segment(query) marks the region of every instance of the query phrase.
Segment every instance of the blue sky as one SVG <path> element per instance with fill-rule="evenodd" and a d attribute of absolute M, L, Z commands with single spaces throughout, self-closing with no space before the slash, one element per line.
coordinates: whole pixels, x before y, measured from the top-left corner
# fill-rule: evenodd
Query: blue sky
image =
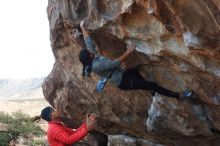
<path fill-rule="evenodd" d="M 47 18 L 46 9 L 48 1 L 46 0 L 2 0 L 0 3 L 0 66 L 0 78 L 24 78 L 43 77 L 48 75 L 52 69 L 54 58 L 50 47 L 49 34 L 49 23 Z"/>

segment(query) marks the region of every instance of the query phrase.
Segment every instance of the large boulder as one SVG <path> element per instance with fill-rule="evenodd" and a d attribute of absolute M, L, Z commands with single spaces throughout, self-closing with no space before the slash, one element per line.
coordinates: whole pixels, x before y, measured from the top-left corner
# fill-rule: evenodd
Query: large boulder
<path fill-rule="evenodd" d="M 44 80 L 43 91 L 45 98 L 51 105 L 62 110 L 64 117 L 64 122 L 71 127 L 77 127 L 82 121 L 86 113 L 95 113 L 99 116 L 95 130 L 104 137 L 110 135 L 109 140 L 121 141 L 128 136 L 135 137 L 134 141 L 138 139 L 149 141 L 156 144 L 180 146 L 193 145 L 207 146 L 211 145 L 216 146 L 220 143 L 220 56 L 220 2 L 216 0 L 106 0 L 49 0 L 47 10 L 50 27 L 50 38 L 52 50 L 55 58 L 55 63 L 53 69 L 48 77 Z M 132 54 L 126 62 L 129 67 L 138 66 L 143 76 L 148 80 L 154 81 L 169 89 L 180 92 L 187 88 L 192 89 L 196 92 L 193 100 L 187 101 L 181 101 L 168 97 L 157 94 L 153 97 L 146 91 L 122 91 L 108 83 L 103 93 L 99 94 L 94 91 L 98 78 L 94 73 L 91 78 L 83 79 L 81 75 L 82 66 L 77 58 L 81 48 L 85 47 L 79 25 L 81 20 L 85 20 L 87 29 L 90 33 L 92 38 L 104 54 L 112 59 L 116 58 L 125 51 L 127 44 L 134 43 L 137 45 L 136 52 Z M 123 145 L 127 145 L 125 141 Z"/>

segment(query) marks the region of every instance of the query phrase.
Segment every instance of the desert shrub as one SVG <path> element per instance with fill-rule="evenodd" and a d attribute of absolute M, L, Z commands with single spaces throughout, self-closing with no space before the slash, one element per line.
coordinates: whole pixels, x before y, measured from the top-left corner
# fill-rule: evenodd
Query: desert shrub
<path fill-rule="evenodd" d="M 35 136 L 39 136 L 44 135 L 44 131 L 37 125 L 31 121 L 31 118 L 27 115 L 19 111 L 17 111 L 11 115 L 0 112 L 0 123 L 7 124 L 7 130 L 5 131 L 0 131 L 0 146 L 4 146 L 11 137 L 16 138 L 20 137 L 27 138 L 27 139 L 32 137 Z"/>
<path fill-rule="evenodd" d="M 48 144 L 46 140 L 47 139 L 42 139 L 44 138 L 40 139 L 34 140 L 29 140 L 24 143 L 25 145 L 32 146 L 48 146 Z"/>
<path fill-rule="evenodd" d="M 10 136 L 6 133 L 4 133 L 0 132 L 0 146 L 8 146 L 8 141 L 10 138 Z"/>

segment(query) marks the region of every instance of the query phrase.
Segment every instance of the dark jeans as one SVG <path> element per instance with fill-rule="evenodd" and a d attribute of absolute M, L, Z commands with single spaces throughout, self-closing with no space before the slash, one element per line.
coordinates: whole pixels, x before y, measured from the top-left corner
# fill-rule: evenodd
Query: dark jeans
<path fill-rule="evenodd" d="M 158 85 L 158 84 L 154 82 L 146 81 L 140 74 L 137 68 L 133 68 L 125 71 L 122 77 L 122 80 L 119 86 L 118 87 L 123 90 L 129 90 L 138 89 L 151 90 L 160 94 L 163 95 L 175 98 L 179 98 L 179 93 L 171 91 Z"/>

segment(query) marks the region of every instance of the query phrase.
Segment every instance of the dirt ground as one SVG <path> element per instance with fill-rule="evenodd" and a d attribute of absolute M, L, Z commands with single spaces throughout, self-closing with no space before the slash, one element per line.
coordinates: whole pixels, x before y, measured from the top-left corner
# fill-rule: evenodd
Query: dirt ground
<path fill-rule="evenodd" d="M 16 111 L 20 111 L 32 117 L 33 116 L 39 115 L 41 110 L 46 106 L 50 105 L 43 99 L 28 99 L 26 100 L 18 100 L 4 101 L 0 101 L 0 111 L 2 111 L 6 113 L 10 114 Z"/>

